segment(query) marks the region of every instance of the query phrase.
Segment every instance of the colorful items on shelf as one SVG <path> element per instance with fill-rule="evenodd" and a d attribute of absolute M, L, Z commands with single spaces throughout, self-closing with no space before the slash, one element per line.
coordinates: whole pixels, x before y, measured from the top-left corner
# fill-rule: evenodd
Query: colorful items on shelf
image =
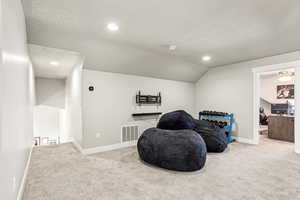
<path fill-rule="evenodd" d="M 228 143 L 230 143 L 234 141 L 232 138 L 232 132 L 234 116 L 232 113 L 221 112 L 215 111 L 209 111 L 206 110 L 199 112 L 199 119 L 209 121 L 220 127 L 225 129 L 227 138 L 228 139 Z"/>

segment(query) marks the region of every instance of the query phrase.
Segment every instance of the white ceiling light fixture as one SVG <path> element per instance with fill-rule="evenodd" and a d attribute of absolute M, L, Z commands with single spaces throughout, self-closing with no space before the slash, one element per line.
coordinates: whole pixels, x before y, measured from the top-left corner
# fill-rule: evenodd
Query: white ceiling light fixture
<path fill-rule="evenodd" d="M 178 47 L 175 45 L 169 45 L 169 50 L 173 51 L 174 50 Z"/>
<path fill-rule="evenodd" d="M 202 58 L 203 59 L 201 60 L 206 62 L 211 60 L 211 57 L 206 55 L 207 56 L 203 56 Z"/>
<path fill-rule="evenodd" d="M 112 22 L 107 24 L 107 29 L 114 32 L 119 30 L 119 26 L 115 23 Z"/>
<path fill-rule="evenodd" d="M 294 72 L 290 72 L 287 71 L 283 72 L 279 72 L 278 75 L 278 80 L 282 82 L 291 81 L 292 79 L 292 75 L 293 77 L 295 73 Z"/>
<path fill-rule="evenodd" d="M 51 61 L 50 64 L 54 66 L 59 66 L 60 65 L 59 62 L 55 61 Z"/>

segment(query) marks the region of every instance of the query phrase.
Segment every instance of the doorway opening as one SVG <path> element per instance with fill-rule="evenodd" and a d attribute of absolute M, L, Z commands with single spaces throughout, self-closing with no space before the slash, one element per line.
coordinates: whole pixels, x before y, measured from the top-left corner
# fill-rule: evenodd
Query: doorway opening
<path fill-rule="evenodd" d="M 66 94 L 65 89 L 66 85 L 64 79 L 58 79 L 39 77 L 35 78 L 36 92 L 36 104 L 34 108 L 34 146 L 59 144 L 65 141 L 66 136 L 65 123 L 65 119 L 66 107 L 65 109 L 66 101 Z"/>
<path fill-rule="evenodd" d="M 50 145 L 71 142 L 75 140 L 81 142 L 82 129 L 81 122 L 81 97 L 82 75 L 83 57 L 78 53 L 65 50 L 41 46 L 33 44 L 29 44 L 30 55 L 35 73 L 35 88 L 36 104 L 34 110 L 34 129 L 33 133 L 34 137 L 34 143 L 36 146 L 45 145 Z"/>
<path fill-rule="evenodd" d="M 262 139 L 272 139 L 273 141 L 286 142 L 292 145 L 296 152 L 300 152 L 298 147 L 299 145 L 299 137 L 297 134 L 299 126 L 297 125 L 300 107 L 298 106 L 297 95 L 300 88 L 296 86 L 299 85 L 299 73 L 298 75 L 300 62 L 296 61 L 295 62 L 285 63 L 261 67 L 253 68 L 253 117 L 253 143 L 258 144 L 264 140 Z M 267 92 L 266 91 L 268 87 L 262 85 L 268 83 L 268 82 L 262 79 L 269 79 L 269 83 L 272 83 L 271 89 Z M 265 95 L 269 93 L 269 98 Z M 273 84 L 271 81 L 273 78 Z"/>
<path fill-rule="evenodd" d="M 295 71 L 294 67 L 289 69 L 286 69 L 264 72 L 259 73 L 259 92 L 260 90 L 259 97 L 259 141 L 267 142 L 271 140 L 278 140 L 293 143 L 295 138 L 294 133 L 294 125 L 295 103 L 294 99 L 295 97 L 294 86 L 295 88 Z"/>

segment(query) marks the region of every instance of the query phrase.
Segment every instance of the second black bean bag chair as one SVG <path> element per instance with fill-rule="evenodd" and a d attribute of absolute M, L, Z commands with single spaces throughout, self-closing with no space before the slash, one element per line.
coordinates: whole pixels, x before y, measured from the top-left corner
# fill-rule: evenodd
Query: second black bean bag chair
<path fill-rule="evenodd" d="M 160 119 L 157 125 L 157 128 L 169 130 L 174 130 L 189 129 L 193 129 L 196 127 L 194 119 L 191 115 L 186 112 L 182 110 L 178 110 L 176 111 L 170 112 L 163 115 Z"/>
<path fill-rule="evenodd" d="M 227 138 L 225 132 L 225 130 L 220 128 L 212 123 L 207 121 L 201 120 L 197 120 L 195 119 L 196 128 L 193 130 L 195 131 L 201 135 L 206 144 L 207 150 L 209 152 L 223 152 L 227 147 L 228 143 Z"/>
<path fill-rule="evenodd" d="M 156 128 L 151 128 L 146 130 L 139 138 L 137 145 L 139 155 L 142 160 L 150 164 L 158 166 L 166 169 L 180 171 L 191 171 L 200 170 L 205 165 L 206 159 L 206 146 L 202 138 L 199 134 L 192 130 L 164 130 Z"/>
<path fill-rule="evenodd" d="M 210 122 L 202 120 L 198 120 L 194 119 L 191 115 L 186 112 L 182 110 L 178 110 L 173 112 L 167 113 L 162 116 L 159 121 L 157 128 L 171 130 L 173 130 L 190 129 L 195 131 L 201 135 L 203 139 L 206 144 L 207 150 L 209 152 L 222 152 L 227 148 L 227 144 L 228 144 L 226 135 L 224 129 L 222 129 Z"/>

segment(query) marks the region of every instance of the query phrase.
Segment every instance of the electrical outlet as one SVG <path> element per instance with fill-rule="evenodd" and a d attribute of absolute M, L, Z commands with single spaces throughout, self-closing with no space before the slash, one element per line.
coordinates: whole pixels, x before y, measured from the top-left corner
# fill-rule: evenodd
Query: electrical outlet
<path fill-rule="evenodd" d="M 96 138 L 100 138 L 101 134 L 100 133 L 96 133 Z"/>

